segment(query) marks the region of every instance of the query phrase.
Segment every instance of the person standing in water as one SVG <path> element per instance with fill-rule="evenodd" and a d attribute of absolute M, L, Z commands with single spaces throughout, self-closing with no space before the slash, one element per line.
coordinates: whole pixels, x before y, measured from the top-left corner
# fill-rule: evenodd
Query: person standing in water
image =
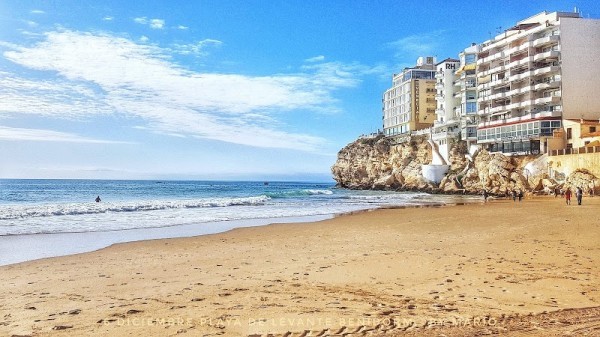
<path fill-rule="evenodd" d="M 97 203 L 101 201 L 100 197 L 98 195 L 95 200 Z"/>

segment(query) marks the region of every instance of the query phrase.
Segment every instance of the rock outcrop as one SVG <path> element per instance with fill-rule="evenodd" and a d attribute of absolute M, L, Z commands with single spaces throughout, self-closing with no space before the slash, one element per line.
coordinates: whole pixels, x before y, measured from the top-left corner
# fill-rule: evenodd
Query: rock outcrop
<path fill-rule="evenodd" d="M 332 167 L 332 174 L 338 186 L 351 189 L 402 190 L 416 190 L 435 193 L 449 193 L 480 194 L 485 188 L 490 194 L 503 195 L 513 190 L 520 190 L 527 193 L 551 193 L 557 188 L 571 187 L 596 188 L 600 185 L 600 180 L 588 171 L 582 170 L 573 173 L 562 184 L 547 176 L 547 155 L 510 157 L 497 153 L 490 153 L 485 150 L 477 151 L 475 155 L 470 156 L 464 142 L 456 142 L 451 148 L 449 155 L 449 171 L 439 184 L 428 181 L 422 176 L 422 165 L 430 164 L 432 160 L 432 149 L 425 136 L 414 136 L 404 143 L 395 145 L 382 135 L 371 138 L 361 138 L 349 144 L 339 151 L 336 163 Z"/>

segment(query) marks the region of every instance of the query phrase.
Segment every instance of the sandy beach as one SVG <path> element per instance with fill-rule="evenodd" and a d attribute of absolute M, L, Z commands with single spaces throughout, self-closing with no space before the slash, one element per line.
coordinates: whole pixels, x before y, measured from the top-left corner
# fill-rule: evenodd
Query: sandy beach
<path fill-rule="evenodd" d="M 167 239 L 119 244 L 95 252 L 47 259 L 0 267 L 0 336 L 247 336 L 251 335 L 312 336 L 475 336 L 498 333 L 510 336 L 600 335 L 600 197 L 584 198 L 584 204 L 567 206 L 561 198 L 537 197 L 518 202 L 500 200 L 468 205 L 422 208 L 385 209 L 346 215 L 315 223 L 279 224 L 233 230 L 225 233 L 189 238 Z"/>

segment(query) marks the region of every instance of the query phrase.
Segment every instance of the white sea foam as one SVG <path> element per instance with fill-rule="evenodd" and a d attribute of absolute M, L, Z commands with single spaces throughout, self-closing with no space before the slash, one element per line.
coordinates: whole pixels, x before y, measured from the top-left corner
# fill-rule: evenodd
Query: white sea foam
<path fill-rule="evenodd" d="M 334 192 L 330 190 L 314 189 L 308 189 L 303 191 L 309 195 L 332 195 L 333 193 Z"/>
<path fill-rule="evenodd" d="M 86 215 L 102 213 L 138 212 L 143 211 L 150 211 L 170 209 L 193 208 L 223 207 L 234 206 L 253 206 L 262 205 L 271 198 L 262 194 L 261 196 L 240 198 L 219 198 L 188 200 L 139 201 L 137 202 L 112 202 L 90 203 L 76 203 L 54 204 L 0 206 L 0 220 L 19 219 L 42 217 L 62 216 L 73 215 Z"/>

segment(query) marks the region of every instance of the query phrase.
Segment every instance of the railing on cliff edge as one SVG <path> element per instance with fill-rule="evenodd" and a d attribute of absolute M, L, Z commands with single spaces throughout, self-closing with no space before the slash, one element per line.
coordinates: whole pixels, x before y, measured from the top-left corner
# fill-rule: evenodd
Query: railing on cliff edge
<path fill-rule="evenodd" d="M 592 147 L 568 148 L 567 149 L 555 150 L 550 151 L 550 156 L 554 156 L 567 155 L 575 154 L 596 153 L 600 153 L 600 146 L 594 146 Z"/>

